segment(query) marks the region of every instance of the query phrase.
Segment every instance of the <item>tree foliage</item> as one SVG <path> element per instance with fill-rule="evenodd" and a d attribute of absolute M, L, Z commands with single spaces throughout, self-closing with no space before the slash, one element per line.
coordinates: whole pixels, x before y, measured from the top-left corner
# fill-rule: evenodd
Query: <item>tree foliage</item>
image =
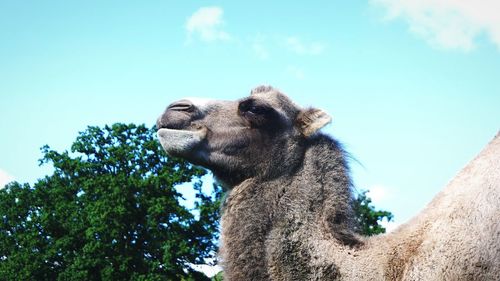
<path fill-rule="evenodd" d="M 0 280 L 203 280 L 204 276 L 190 269 L 189 264 L 200 263 L 214 253 L 217 228 L 220 192 L 215 185 L 215 196 L 204 194 L 201 190 L 200 177 L 205 174 L 204 170 L 192 166 L 182 160 L 167 157 L 154 137 L 156 130 L 136 125 L 115 124 L 104 128 L 90 127 L 79 135 L 71 148 L 71 152 L 57 152 L 46 146 L 42 148 L 43 156 L 40 163 L 54 165 L 54 173 L 39 180 L 33 185 L 28 184 L 12 183 L 0 191 Z M 197 180 L 194 186 L 197 196 L 194 213 L 179 203 L 181 196 L 173 186 Z"/>
<path fill-rule="evenodd" d="M 386 229 L 379 223 L 385 219 L 389 222 L 393 219 L 393 215 L 391 212 L 383 210 L 378 210 L 371 204 L 372 202 L 371 198 L 367 196 L 367 190 L 359 192 L 355 198 L 354 205 L 354 210 L 356 215 L 357 225 L 357 232 L 361 234 L 369 236 L 378 234 L 385 233 Z"/>

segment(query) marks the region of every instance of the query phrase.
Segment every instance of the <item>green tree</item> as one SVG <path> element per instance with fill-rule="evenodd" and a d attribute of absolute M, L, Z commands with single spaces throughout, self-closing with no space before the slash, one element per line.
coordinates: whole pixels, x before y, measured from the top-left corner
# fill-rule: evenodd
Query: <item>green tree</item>
<path fill-rule="evenodd" d="M 370 236 L 378 234 L 385 233 L 386 229 L 379 223 L 384 219 L 388 221 L 392 221 L 393 215 L 391 212 L 383 210 L 376 210 L 372 204 L 372 199 L 365 194 L 369 191 L 365 190 L 358 193 L 355 199 L 354 204 L 354 210 L 356 215 L 357 225 L 357 232 L 361 234 Z"/>
<path fill-rule="evenodd" d="M 42 148 L 43 156 L 40 163 L 54 165 L 54 173 L 37 181 L 34 185 L 13 183 L 0 191 L 0 280 L 208 280 L 205 276 L 190 269 L 189 264 L 201 262 L 215 253 L 219 204 L 221 190 L 214 186 L 216 196 L 204 194 L 201 190 L 200 178 L 206 171 L 195 167 L 182 160 L 167 157 L 155 138 L 155 130 L 135 125 L 115 124 L 104 128 L 90 127 L 79 135 L 71 148 L 71 152 L 57 152 L 46 146 Z M 194 213 L 178 203 L 181 197 L 173 186 L 193 181 L 197 196 Z"/>

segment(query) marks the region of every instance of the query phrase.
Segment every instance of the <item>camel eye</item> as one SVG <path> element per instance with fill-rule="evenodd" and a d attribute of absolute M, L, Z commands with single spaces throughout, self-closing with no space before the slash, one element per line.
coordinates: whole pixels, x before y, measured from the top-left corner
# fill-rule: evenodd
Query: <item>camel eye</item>
<path fill-rule="evenodd" d="M 279 121 L 279 117 L 276 112 L 273 108 L 263 103 L 261 103 L 252 99 L 242 101 L 239 105 L 238 109 L 240 115 L 248 121 L 251 125 L 251 127 L 258 128 L 262 128 L 266 127 L 270 128 L 275 126 L 276 121 Z"/>
<path fill-rule="evenodd" d="M 269 112 L 269 109 L 261 106 L 250 106 L 246 111 L 253 114 L 260 115 L 265 114 Z"/>
<path fill-rule="evenodd" d="M 243 102 L 239 105 L 239 108 L 240 112 L 245 114 L 245 113 L 253 115 L 264 115 L 269 113 L 273 110 L 267 106 L 255 104 L 252 100 L 248 100 Z"/>

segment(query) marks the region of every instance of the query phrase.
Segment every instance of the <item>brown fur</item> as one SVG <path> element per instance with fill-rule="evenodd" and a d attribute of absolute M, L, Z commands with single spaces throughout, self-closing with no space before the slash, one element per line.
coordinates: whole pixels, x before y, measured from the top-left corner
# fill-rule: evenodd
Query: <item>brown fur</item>
<path fill-rule="evenodd" d="M 280 92 L 268 86 L 262 86 L 253 90 L 250 97 L 235 102 L 215 101 L 201 103 L 185 100 L 172 104 L 158 120 L 158 134 L 161 142 L 167 152 L 208 168 L 229 189 L 223 208 L 220 254 L 226 280 L 500 280 L 500 135 L 445 188 L 426 208 L 422 213 L 390 234 L 367 238 L 354 234 L 351 185 L 345 153 L 337 141 L 317 131 L 331 120 L 326 113 L 317 109 L 302 109 Z"/>

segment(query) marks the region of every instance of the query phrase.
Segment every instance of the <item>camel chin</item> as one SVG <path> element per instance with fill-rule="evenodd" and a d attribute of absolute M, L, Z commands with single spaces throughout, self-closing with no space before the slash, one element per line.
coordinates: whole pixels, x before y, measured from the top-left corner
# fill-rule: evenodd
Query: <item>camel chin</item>
<path fill-rule="evenodd" d="M 205 139 L 206 135 L 206 129 L 201 129 L 193 131 L 189 130 L 185 130 L 169 129 L 163 128 L 158 130 L 157 135 L 161 144 L 164 149 L 169 155 L 176 156 L 182 156 L 187 154 L 195 148 L 199 144 Z"/>

